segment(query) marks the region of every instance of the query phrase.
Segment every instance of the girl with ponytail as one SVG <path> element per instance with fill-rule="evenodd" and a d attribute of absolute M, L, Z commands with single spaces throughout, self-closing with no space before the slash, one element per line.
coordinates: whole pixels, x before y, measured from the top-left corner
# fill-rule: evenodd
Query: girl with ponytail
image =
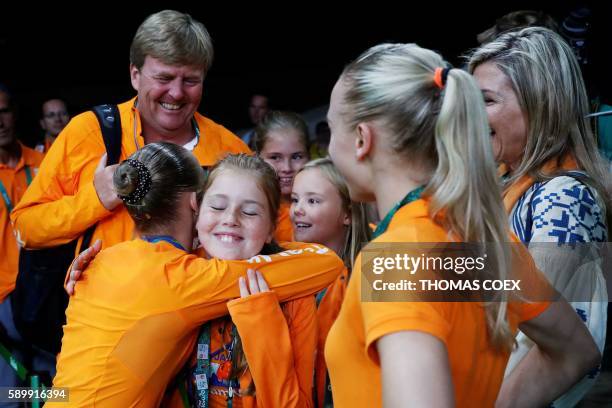
<path fill-rule="evenodd" d="M 383 44 L 371 48 L 346 67 L 332 91 L 328 120 L 332 132 L 329 151 L 331 159 L 348 182 L 351 200 L 375 202 L 381 216 L 385 215 L 374 234 L 374 242 L 417 243 L 470 243 L 487 244 L 487 267 L 492 279 L 505 279 L 520 268 L 526 281 L 547 287 L 546 280 L 537 272 L 526 248 L 508 243 L 516 241 L 510 233 L 501 198 L 491 146 L 482 94 L 469 74 L 458 69 L 450 69 L 438 54 L 413 44 Z M 362 273 L 367 267 L 363 250 L 356 262 L 339 315 L 329 334 L 325 350 L 335 405 L 356 407 L 415 405 L 429 406 L 494 406 L 501 387 L 504 370 L 518 325 L 539 347 L 538 351 L 547 359 L 536 358 L 524 369 L 531 372 L 564 373 L 564 378 L 552 373 L 558 384 L 548 389 L 527 389 L 530 383 L 513 380 L 502 387 L 520 391 L 519 403 L 528 406 L 541 405 L 551 400 L 596 364 L 599 354 L 590 336 L 565 301 L 528 303 L 503 291 L 494 301 L 434 302 L 429 301 L 383 302 L 361 301 L 369 283 Z"/>

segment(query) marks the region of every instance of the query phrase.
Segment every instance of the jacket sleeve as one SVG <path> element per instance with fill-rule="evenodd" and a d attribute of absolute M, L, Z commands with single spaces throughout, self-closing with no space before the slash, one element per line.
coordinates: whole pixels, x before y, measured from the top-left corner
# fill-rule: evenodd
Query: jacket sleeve
<path fill-rule="evenodd" d="M 256 389 L 257 406 L 266 407 L 312 407 L 312 393 L 315 349 L 316 345 L 316 309 L 314 296 L 305 297 L 286 303 L 283 307 L 285 315 L 274 292 L 265 292 L 260 294 L 238 299 L 228 303 L 228 308 L 242 339 L 243 346 Z"/>
<path fill-rule="evenodd" d="M 227 301 L 240 297 L 238 282 L 238 278 L 246 275 L 247 269 L 257 269 L 262 273 L 269 286 L 276 294 L 280 302 L 284 302 L 315 294 L 335 280 L 345 267 L 342 261 L 334 252 L 319 244 L 295 243 L 285 243 L 287 250 L 271 256 L 261 255 L 245 261 L 226 261 L 215 259 L 205 260 L 192 255 L 180 257 L 176 264 L 166 266 L 170 285 L 180 287 L 181 315 L 185 322 L 192 327 L 196 327 L 207 321 L 228 314 Z"/>
<path fill-rule="evenodd" d="M 98 197 L 93 184 L 93 175 L 99 161 L 105 150 L 98 123 L 93 113 L 88 112 L 75 117 L 58 137 L 45 157 L 37 175 L 19 203 L 11 214 L 11 218 L 19 244 L 27 248 L 41 248 L 54 246 L 66 243 L 78 237 L 90 226 L 112 213 L 104 208 Z"/>

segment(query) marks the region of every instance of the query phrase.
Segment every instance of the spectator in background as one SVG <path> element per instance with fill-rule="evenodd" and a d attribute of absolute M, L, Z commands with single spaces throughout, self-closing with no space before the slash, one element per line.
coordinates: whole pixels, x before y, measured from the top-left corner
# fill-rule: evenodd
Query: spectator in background
<path fill-rule="evenodd" d="M 591 102 L 596 134 L 598 139 L 598 144 L 600 151 L 608 161 L 608 167 L 610 172 L 612 172 L 612 82 L 610 79 L 610 72 L 612 72 L 612 62 L 609 57 L 609 24 L 607 16 L 595 12 L 591 27 L 591 32 L 589 38 L 591 42 L 589 49 L 590 53 L 589 57 L 593 82 L 594 96 Z M 612 361 L 610 365 L 612 368 Z"/>
<path fill-rule="evenodd" d="M 328 154 L 328 149 L 330 138 L 330 129 L 326 119 L 317 123 L 315 127 L 315 138 L 314 142 L 310 145 L 310 159 L 312 160 L 320 158 L 325 158 Z"/>
<path fill-rule="evenodd" d="M 44 137 L 43 142 L 35 147 L 36 150 L 42 153 L 46 153 L 59 134 L 68 123 L 70 118 L 66 104 L 63 100 L 57 98 L 53 98 L 45 101 L 42 105 L 42 116 L 40 120 L 40 125 L 44 132 Z"/>
<path fill-rule="evenodd" d="M 19 342 L 20 337 L 13 323 L 11 303 L 7 296 L 14 288 L 18 271 L 19 249 L 8 217 L 12 209 L 21 198 L 38 169 L 44 155 L 25 146 L 17 140 L 15 128 L 16 116 L 15 107 L 8 89 L 0 83 L 0 234 L 0 329 L 3 333 L 2 342 L 5 347 L 4 341 Z M 13 368 L 7 364 L 4 359 L 0 357 L 0 386 L 15 386 L 24 385 L 17 382 L 17 377 Z M 54 366 L 55 361 L 52 356 L 39 365 L 33 361 L 32 369 L 45 370 Z M 23 364 L 23 358 L 22 350 L 13 349 L 11 354 Z"/>
<path fill-rule="evenodd" d="M 253 146 L 255 133 L 255 129 L 269 111 L 269 98 L 262 93 L 256 93 L 252 95 L 248 109 L 250 121 L 253 127 L 242 132 L 240 136 L 243 141 L 253 150 Z"/>
<path fill-rule="evenodd" d="M 290 218 L 291 195 L 294 178 L 309 160 L 309 141 L 308 128 L 302 117 L 297 113 L 285 111 L 270 111 L 261 121 L 255 130 L 254 145 L 256 153 L 275 169 L 281 190 L 281 203 L 274 237 L 278 242 L 293 241 L 293 227 Z"/>
<path fill-rule="evenodd" d="M 482 45 L 491 41 L 501 34 L 507 31 L 522 27 L 535 26 L 540 26 L 548 28 L 558 33 L 559 30 L 557 22 L 549 15 L 542 11 L 530 10 L 517 10 L 509 13 L 497 19 L 495 24 L 491 27 L 482 32 L 477 35 L 477 40 L 480 45 Z"/>

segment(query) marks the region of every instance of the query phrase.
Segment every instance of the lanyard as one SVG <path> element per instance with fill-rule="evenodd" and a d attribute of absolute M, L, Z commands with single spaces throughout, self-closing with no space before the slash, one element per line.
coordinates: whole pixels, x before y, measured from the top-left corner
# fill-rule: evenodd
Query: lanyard
<path fill-rule="evenodd" d="M 411 191 L 399 202 L 390 210 L 384 218 L 378 225 L 373 234 L 372 238 L 376 238 L 384 233 L 387 229 L 392 219 L 398 210 L 404 206 L 420 198 L 421 195 L 425 188 L 425 186 L 421 186 Z"/>
<path fill-rule="evenodd" d="M 0 182 L 0 192 L 2 196 L 5 203 L 7 209 L 9 214 L 12 211 L 13 207 L 10 197 L 6 189 L 1 181 Z M 26 165 L 24 168 L 26 175 L 26 181 L 28 186 L 31 184 L 32 180 L 32 175 L 30 167 Z"/>
<path fill-rule="evenodd" d="M 147 236 L 142 236 L 141 238 L 145 241 L 152 243 L 156 243 L 162 241 L 168 242 L 169 243 L 178 249 L 182 250 L 187 252 L 185 248 L 177 241 L 172 237 L 167 235 L 151 235 Z"/>
<path fill-rule="evenodd" d="M 180 387 L 179 391 L 182 395 L 182 399 L 185 406 L 196 406 L 200 408 L 208 408 L 209 404 L 209 379 L 212 375 L 210 350 L 211 342 L 210 332 L 212 323 L 208 322 L 201 326 L 198 337 L 196 366 L 188 373 L 187 384 L 187 389 Z M 239 384 L 237 379 L 229 381 L 227 401 L 227 408 L 232 408 L 233 404 L 234 390 L 239 390 Z M 229 362 L 235 346 L 237 333 L 236 326 L 232 324 L 232 338 Z M 221 343 L 224 345 L 223 337 Z M 192 389 L 195 384 L 195 390 Z"/>

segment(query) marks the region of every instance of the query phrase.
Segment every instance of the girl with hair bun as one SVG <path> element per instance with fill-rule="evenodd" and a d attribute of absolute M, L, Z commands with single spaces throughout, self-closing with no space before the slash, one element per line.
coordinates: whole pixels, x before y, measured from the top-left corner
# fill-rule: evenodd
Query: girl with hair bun
<path fill-rule="evenodd" d="M 228 301 L 238 297 L 243 289 L 257 288 L 257 281 L 265 275 L 279 301 L 283 302 L 316 293 L 334 280 L 342 268 L 341 260 L 326 248 L 309 244 L 287 243 L 283 252 L 260 256 L 257 260 L 244 258 L 258 253 L 262 249 L 252 246 L 251 237 L 239 237 L 235 232 L 211 230 L 209 238 L 218 240 L 219 248 L 225 249 L 228 260 L 201 258 L 191 254 L 195 234 L 198 204 L 204 183 L 204 172 L 193 155 L 180 146 L 169 143 L 151 143 L 144 147 L 118 166 L 114 179 L 115 188 L 135 223 L 137 235 L 134 240 L 121 243 L 106 249 L 95 256 L 100 247 L 99 241 L 75 260 L 71 269 L 67 290 L 74 293 L 70 299 L 54 387 L 70 387 L 70 401 L 73 406 L 157 406 L 161 403 L 164 390 L 186 362 L 197 340 L 198 328 L 205 322 L 227 314 Z M 256 219 L 273 220 L 273 211 L 257 200 L 252 200 L 221 220 L 220 225 L 234 224 L 236 213 L 245 213 Z M 259 233 L 257 237 L 262 246 L 271 236 L 273 229 L 269 221 L 270 228 Z M 256 264 L 258 273 L 248 272 L 248 286 L 243 276 Z M 211 365 L 211 357 L 206 353 L 201 353 L 205 364 Z M 199 377 L 198 389 L 203 389 L 204 379 Z M 82 268 L 90 262 L 78 283 Z M 210 198 L 219 201 L 222 195 Z M 215 201 L 213 207 L 223 204 Z"/>

